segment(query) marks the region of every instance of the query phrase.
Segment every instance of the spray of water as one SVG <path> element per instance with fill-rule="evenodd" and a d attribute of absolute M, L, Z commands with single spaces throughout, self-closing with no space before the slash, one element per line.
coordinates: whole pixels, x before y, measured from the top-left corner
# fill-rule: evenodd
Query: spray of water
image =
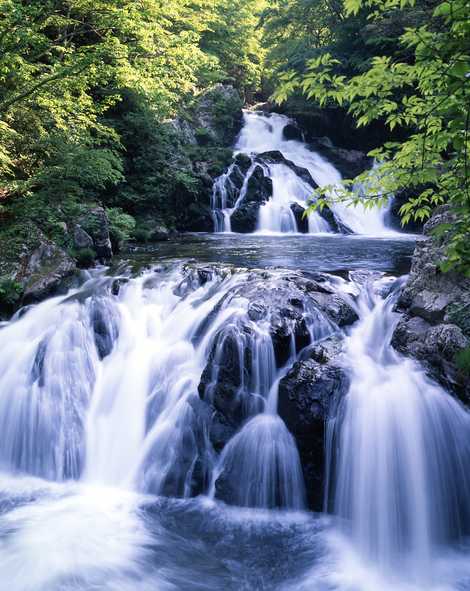
<path fill-rule="evenodd" d="M 386 297 L 381 296 L 389 280 L 366 283 L 359 299 L 360 321 L 347 339 L 346 354 L 350 368 L 351 384 L 349 393 L 341 402 L 334 420 L 330 421 L 327 453 L 331 471 L 327 495 L 334 513 L 346 520 L 348 534 L 361 558 L 379 568 L 381 572 L 396 575 L 397 571 L 406 572 L 407 579 L 424 584 L 432 577 L 434 561 L 444 545 L 462 538 L 469 528 L 470 462 L 470 417 L 466 410 L 435 383 L 429 380 L 416 362 L 402 357 L 391 348 L 390 341 L 399 316 L 392 311 L 398 292 L 392 288 Z"/>

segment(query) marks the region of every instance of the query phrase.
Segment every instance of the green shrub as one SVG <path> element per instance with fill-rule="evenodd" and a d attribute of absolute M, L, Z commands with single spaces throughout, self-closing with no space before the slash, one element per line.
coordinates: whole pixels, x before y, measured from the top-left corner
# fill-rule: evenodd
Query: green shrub
<path fill-rule="evenodd" d="M 94 265 L 95 259 L 96 259 L 96 255 L 95 251 L 91 248 L 83 248 L 81 249 L 75 250 L 72 254 L 75 260 L 78 267 L 81 268 L 88 268 Z"/>
<path fill-rule="evenodd" d="M 132 234 L 132 239 L 137 242 L 140 243 L 146 243 L 150 241 L 151 237 L 151 230 L 147 228 L 144 226 L 139 226 L 134 229 L 134 230 Z"/>
<path fill-rule="evenodd" d="M 0 278 L 0 317 L 10 315 L 20 303 L 23 291 L 22 286 L 18 283 L 8 278 Z"/>
<path fill-rule="evenodd" d="M 119 252 L 123 244 L 130 239 L 135 227 L 136 223 L 135 219 L 131 215 L 124 213 L 122 209 L 118 207 L 114 208 L 107 208 L 106 211 L 109 222 L 109 229 L 110 237 L 114 253 L 115 252 Z"/>

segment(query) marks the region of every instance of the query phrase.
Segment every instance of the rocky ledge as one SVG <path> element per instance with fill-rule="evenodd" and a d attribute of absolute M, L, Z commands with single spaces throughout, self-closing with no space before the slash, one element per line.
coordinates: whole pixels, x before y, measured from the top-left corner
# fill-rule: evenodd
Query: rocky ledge
<path fill-rule="evenodd" d="M 470 345 L 470 279 L 453 272 L 441 272 L 439 262 L 443 259 L 446 245 L 445 236 L 439 238 L 432 233 L 439 225 L 452 222 L 452 216 L 446 208 L 439 208 L 424 227 L 425 239 L 417 243 L 409 278 L 398 302 L 398 309 L 403 315 L 393 335 L 392 344 L 399 351 L 420 361 L 430 376 L 456 395 L 466 404 L 470 404 L 470 381 L 466 364 L 461 361 Z"/>

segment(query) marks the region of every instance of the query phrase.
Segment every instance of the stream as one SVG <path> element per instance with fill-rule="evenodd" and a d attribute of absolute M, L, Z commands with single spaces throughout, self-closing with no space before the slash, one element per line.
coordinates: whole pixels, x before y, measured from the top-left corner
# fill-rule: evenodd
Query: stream
<path fill-rule="evenodd" d="M 68 291 L 22 310 L 0 328 L 0 587 L 9 591 L 242 591 L 470 591 L 470 416 L 463 406 L 429 378 L 417 362 L 399 355 L 390 344 L 399 316 L 395 306 L 408 272 L 417 236 L 403 234 L 389 227 L 387 206 L 382 210 L 332 208 L 330 221 L 311 211 L 305 232 L 301 232 L 291 204 L 307 206 L 314 189 L 289 166 L 258 157 L 274 149 L 309 173 L 315 183 L 339 185 L 341 174 L 300 140 L 284 140 L 285 116 L 248 114 L 234 152 L 251 158 L 238 186 L 227 186 L 237 162 L 213 185 L 214 234 L 187 234 L 162 243 L 133 247 L 110 266 L 88 270 Z M 321 419 L 323 440 L 312 461 L 319 473 L 311 480 L 295 432 L 289 431 L 285 383 L 320 348 L 333 356 L 320 361 L 341 384 Z M 257 165 L 272 183 L 272 195 L 257 210 L 255 231 L 244 234 L 232 233 L 232 218 L 244 203 L 249 180 Z"/>

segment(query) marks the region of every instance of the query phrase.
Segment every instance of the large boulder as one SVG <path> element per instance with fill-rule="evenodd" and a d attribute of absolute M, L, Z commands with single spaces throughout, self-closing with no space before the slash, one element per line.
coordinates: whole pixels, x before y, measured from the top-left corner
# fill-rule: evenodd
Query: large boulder
<path fill-rule="evenodd" d="M 254 385 L 254 376 L 259 374 L 259 355 L 263 355 L 261 371 L 275 371 L 289 363 L 312 342 L 312 335 L 315 340 L 337 331 L 339 326 L 345 326 L 355 321 L 357 316 L 345 299 L 338 295 L 323 277 L 309 278 L 300 273 L 280 271 L 253 271 L 247 274 L 245 281 L 237 285 L 223 299 L 222 306 L 229 305 L 231 301 L 241 298 L 246 302 L 246 313 L 237 316 L 236 320 L 223 325 L 213 339 L 208 361 L 201 378 L 199 389 L 200 397 L 213 408 L 213 418 L 210 429 L 210 438 L 215 448 L 219 451 L 231 437 L 249 417 L 263 409 L 262 397 L 268 392 L 259 393 Z M 260 342 L 260 326 L 264 337 Z M 218 272 L 214 266 L 212 272 Z"/>
<path fill-rule="evenodd" d="M 342 343 L 338 337 L 333 337 L 310 349 L 302 360 L 296 362 L 280 382 L 278 397 L 278 412 L 295 438 L 300 456 L 306 487 L 309 507 L 316 511 L 321 511 L 325 481 L 325 441 L 327 420 L 333 417 L 339 401 L 347 392 L 349 385 L 348 376 L 340 362 Z"/>
<path fill-rule="evenodd" d="M 438 238 L 432 235 L 433 230 L 441 224 L 451 224 L 454 217 L 446 207 L 438 209 L 424 227 L 426 239 L 418 241 L 413 258 L 410 275 L 398 302 L 398 309 L 403 312 L 403 316 L 396 328 L 392 341 L 395 348 L 401 352 L 412 356 L 420 360 L 433 378 L 452 390 L 466 402 L 470 402 L 470 381 L 464 370 L 459 367 L 458 355 L 470 346 L 470 279 L 452 271 L 444 273 L 439 264 L 445 255 L 446 237 Z"/>
<path fill-rule="evenodd" d="M 65 251 L 60 248 L 53 242 L 43 237 L 39 245 L 31 252 L 25 253 L 22 258 L 19 268 L 14 278 L 15 282 L 22 286 L 23 294 L 22 303 L 29 303 L 36 302 L 52 294 L 60 285 L 65 278 L 73 274 L 76 270 L 75 262 Z"/>

